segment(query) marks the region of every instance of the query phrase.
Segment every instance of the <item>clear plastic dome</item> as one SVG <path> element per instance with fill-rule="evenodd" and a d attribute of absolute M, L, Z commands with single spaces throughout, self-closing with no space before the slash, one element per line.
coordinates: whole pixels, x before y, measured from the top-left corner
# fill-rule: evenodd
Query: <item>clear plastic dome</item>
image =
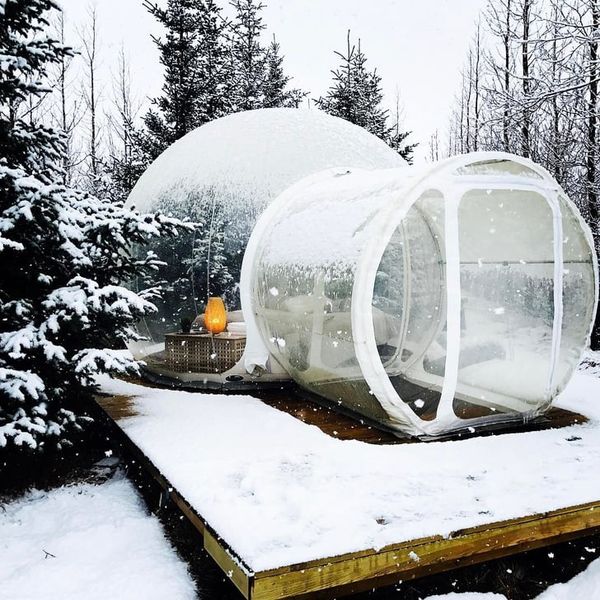
<path fill-rule="evenodd" d="M 242 280 L 244 314 L 257 333 L 245 355 L 250 370 L 273 356 L 299 384 L 329 400 L 399 431 L 417 435 L 439 435 L 458 428 L 531 417 L 546 410 L 571 377 L 587 344 L 597 300 L 597 271 L 591 234 L 578 212 L 548 173 L 527 160 L 500 153 L 480 153 L 452 158 L 418 174 L 412 169 L 327 174 L 295 185 L 282 194 L 259 221 L 248 247 Z"/>
<path fill-rule="evenodd" d="M 262 109 L 234 114 L 206 124 L 177 141 L 155 160 L 140 178 L 130 195 L 127 204 L 143 212 L 158 211 L 201 224 L 196 232 L 158 243 L 153 249 L 167 265 L 158 272 L 155 281 L 139 282 L 144 287 L 160 282 L 165 290 L 164 299 L 158 303 L 159 313 L 141 323 L 138 328 L 148 341 L 130 344 L 135 356 L 145 359 L 150 370 L 188 381 L 206 382 L 206 368 L 198 367 L 204 363 L 182 360 L 175 369 L 174 362 L 166 363 L 165 336 L 181 329 L 181 321 L 192 320 L 203 313 L 208 296 L 223 296 L 229 311 L 239 308 L 239 275 L 246 246 L 256 221 L 271 201 L 287 187 L 306 176 L 331 167 L 355 167 L 373 169 L 406 166 L 406 162 L 382 141 L 359 127 L 316 110 L 286 109 Z M 212 369 L 208 369 L 215 379 L 221 378 Z"/>

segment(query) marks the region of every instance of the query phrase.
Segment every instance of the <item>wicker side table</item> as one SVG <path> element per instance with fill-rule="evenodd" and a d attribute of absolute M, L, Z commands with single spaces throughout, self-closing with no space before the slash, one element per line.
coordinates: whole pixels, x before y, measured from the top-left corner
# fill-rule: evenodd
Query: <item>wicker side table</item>
<path fill-rule="evenodd" d="M 232 368 L 242 357 L 246 341 L 246 336 L 224 332 L 218 335 L 185 333 L 169 333 L 165 335 L 165 349 L 167 366 L 173 371 L 178 372 L 213 373 L 222 373 Z"/>

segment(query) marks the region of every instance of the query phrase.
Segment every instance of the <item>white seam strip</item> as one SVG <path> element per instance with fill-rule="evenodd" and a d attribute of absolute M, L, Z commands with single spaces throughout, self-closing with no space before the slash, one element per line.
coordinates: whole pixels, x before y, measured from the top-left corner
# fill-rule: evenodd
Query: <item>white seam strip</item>
<path fill-rule="evenodd" d="M 552 344 L 550 367 L 547 392 L 547 399 L 551 398 L 554 387 L 554 380 L 560 352 L 560 347 L 562 330 L 563 308 L 563 300 L 562 296 L 563 290 L 563 244 L 562 219 L 560 206 L 557 193 L 553 193 L 549 200 L 553 213 L 554 235 L 554 286 L 553 290 L 554 308 Z"/>
<path fill-rule="evenodd" d="M 460 268 L 458 218 L 458 210 L 461 194 L 456 192 L 447 199 L 445 206 L 446 289 L 447 294 L 446 355 L 444 381 L 436 418 L 432 423 L 432 427 L 445 429 L 449 423 L 457 419 L 453 408 L 453 402 L 457 384 L 460 344 L 461 305 Z"/>

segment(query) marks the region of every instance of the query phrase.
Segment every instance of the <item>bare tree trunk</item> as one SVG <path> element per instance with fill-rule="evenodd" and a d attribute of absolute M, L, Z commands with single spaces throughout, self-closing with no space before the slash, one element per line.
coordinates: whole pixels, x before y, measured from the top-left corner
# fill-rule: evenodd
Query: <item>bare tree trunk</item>
<path fill-rule="evenodd" d="M 586 165 L 587 196 L 590 219 L 597 255 L 600 256 L 600 240 L 599 221 L 600 215 L 596 182 L 597 137 L 598 121 L 597 111 L 598 95 L 598 37 L 600 21 L 600 11 L 597 0 L 591 0 L 591 28 L 589 36 L 589 85 L 588 108 Z M 592 349 L 600 349 L 600 310 L 596 316 L 591 342 Z"/>
<path fill-rule="evenodd" d="M 558 94 L 553 94 L 551 101 L 552 127 L 551 143 L 549 149 L 551 157 L 551 171 L 558 182 L 562 181 L 560 160 L 561 146 L 560 121 L 560 114 L 558 104 Z M 555 90 L 559 86 L 558 69 L 558 62 L 559 58 L 558 54 L 559 18 L 559 13 L 558 8 L 555 4 L 553 11 L 553 20 L 554 18 L 551 60 L 552 85 Z"/>
<path fill-rule="evenodd" d="M 120 102 L 119 111 L 121 119 L 122 139 L 121 138 L 123 162 L 130 163 L 131 140 L 132 118 L 133 120 L 130 93 L 130 88 L 129 71 L 123 47 L 119 54 L 119 66 L 118 93 Z"/>
<path fill-rule="evenodd" d="M 480 60 L 481 56 L 480 33 L 480 21 L 478 20 L 477 25 L 475 43 L 474 87 L 474 122 L 473 145 L 473 150 L 478 151 L 479 139 L 480 113 Z"/>
<path fill-rule="evenodd" d="M 503 137 L 504 151 L 510 152 L 509 123 L 509 106 L 510 84 L 510 43 L 511 21 L 511 0 L 507 0 L 506 7 L 506 13 L 505 28 L 503 37 L 504 67 L 504 90 L 505 98 L 504 103 L 503 126 Z"/>
<path fill-rule="evenodd" d="M 522 75 L 523 107 L 521 132 L 522 136 L 521 152 L 524 157 L 530 157 L 531 153 L 530 140 L 530 109 L 529 105 L 530 91 L 530 66 L 529 43 L 530 18 L 531 0 L 524 0 L 523 4 L 522 19 L 522 24 L 523 32 L 521 45 Z"/>
<path fill-rule="evenodd" d="M 471 112 L 471 103 L 473 83 L 472 71 L 473 57 L 473 51 L 470 47 L 468 55 L 468 67 L 467 78 L 468 82 L 465 112 L 466 120 L 465 126 L 466 136 L 466 151 L 469 152 L 472 150 L 471 143 L 471 120 L 470 116 Z"/>
<path fill-rule="evenodd" d="M 66 82 L 66 76 L 69 63 L 64 55 L 61 55 L 59 66 L 58 80 L 59 94 L 59 123 L 65 137 L 66 151 L 63 160 L 63 182 L 66 186 L 70 181 L 70 174 L 71 160 L 69 126 L 67 119 L 67 105 Z M 64 19 L 64 14 L 60 10 L 58 26 L 61 44 L 65 44 Z"/>
<path fill-rule="evenodd" d="M 439 131 L 436 129 L 435 133 L 431 134 L 429 142 L 429 152 L 430 156 L 429 157 L 431 162 L 435 162 L 439 161 L 440 156 L 439 149 Z"/>
<path fill-rule="evenodd" d="M 599 11 L 598 0 L 591 0 L 591 13 L 592 21 L 589 39 L 589 85 L 588 108 L 586 163 L 587 196 L 590 215 L 597 247 L 600 248 L 600 233 L 598 229 L 598 222 L 600 215 L 596 185 L 597 134 L 598 117 L 597 113 L 598 93 L 598 37 L 600 16 Z"/>
<path fill-rule="evenodd" d="M 465 147 L 464 140 L 465 142 L 464 131 L 464 122 L 465 104 L 464 100 L 465 96 L 465 83 L 464 72 L 462 78 L 462 83 L 460 95 L 460 102 L 459 125 L 459 129 L 458 133 L 459 137 L 459 143 L 460 153 L 465 153 Z"/>
<path fill-rule="evenodd" d="M 80 35 L 83 48 L 82 54 L 84 60 L 86 81 L 85 98 L 87 107 L 89 114 L 89 134 L 88 149 L 90 173 L 94 179 L 98 174 L 99 168 L 99 136 L 97 114 L 98 116 L 99 95 L 97 87 L 97 70 L 98 66 L 97 61 L 98 36 L 97 29 L 97 15 L 95 7 L 91 7 L 89 13 L 89 21 L 87 27 Z"/>
<path fill-rule="evenodd" d="M 110 126 L 109 135 L 109 144 L 110 152 L 113 162 L 113 167 L 119 164 L 119 182 L 120 192 L 126 196 L 133 186 L 133 177 L 132 140 L 134 128 L 134 120 L 139 110 L 139 104 L 132 95 L 130 70 L 125 50 L 121 46 L 118 57 L 118 70 L 114 78 L 112 99 L 113 109 L 109 121 Z"/>

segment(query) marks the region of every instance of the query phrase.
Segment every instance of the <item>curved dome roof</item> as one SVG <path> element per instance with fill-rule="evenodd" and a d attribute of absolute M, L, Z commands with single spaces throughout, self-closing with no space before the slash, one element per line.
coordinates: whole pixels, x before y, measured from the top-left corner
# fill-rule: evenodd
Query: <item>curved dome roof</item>
<path fill-rule="evenodd" d="M 358 167 L 366 169 L 381 169 L 406 165 L 405 161 L 383 141 L 365 130 L 342 119 L 328 115 L 318 110 L 282 108 L 272 108 L 236 113 L 208 123 L 191 132 L 173 144 L 154 161 L 141 177 L 130 194 L 127 204 L 143 211 L 168 210 L 177 214 L 177 201 L 199 193 L 206 189 L 213 189 L 222 203 L 230 204 L 240 200 L 244 206 L 249 202 L 260 209 L 291 184 L 312 173 L 331 167 Z"/>

